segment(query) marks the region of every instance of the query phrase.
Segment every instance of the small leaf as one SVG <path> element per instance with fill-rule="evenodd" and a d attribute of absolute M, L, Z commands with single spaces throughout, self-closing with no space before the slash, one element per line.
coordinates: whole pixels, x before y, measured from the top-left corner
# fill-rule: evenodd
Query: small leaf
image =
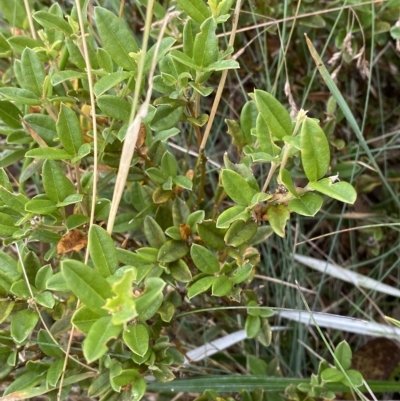
<path fill-rule="evenodd" d="M 350 368 L 352 360 L 352 353 L 351 349 L 349 345 L 346 341 L 341 341 L 335 350 L 335 355 L 336 359 L 334 361 L 335 365 L 338 369 L 340 368 L 339 364 L 340 364 L 342 369 L 346 370 Z"/>
<path fill-rule="evenodd" d="M 151 122 L 150 127 L 153 131 L 162 131 L 167 130 L 176 126 L 176 125 L 181 119 L 183 115 L 183 107 L 172 107 L 168 105 L 162 105 L 158 106 L 155 114 Z"/>
<path fill-rule="evenodd" d="M 246 264 L 236 269 L 232 275 L 231 276 L 231 280 L 234 284 L 238 284 L 244 282 L 249 277 L 253 270 L 253 266 L 249 263 L 246 263 Z"/>
<path fill-rule="evenodd" d="M 130 117 L 131 107 L 129 103 L 125 100 L 117 96 L 113 95 L 101 95 L 97 100 L 97 105 L 105 115 L 116 119 L 124 122 L 128 122 Z"/>
<path fill-rule="evenodd" d="M 183 241 L 179 241 L 169 240 L 160 247 L 158 254 L 158 261 L 161 263 L 169 263 L 177 260 L 182 258 L 187 254 L 189 250 L 187 246 Z"/>
<path fill-rule="evenodd" d="M 68 178 L 67 178 L 65 173 L 54 160 L 46 160 L 43 165 L 42 172 L 43 186 L 47 196 L 49 199 L 56 203 L 61 202 L 70 195 L 75 193 L 75 189 L 74 186 Z"/>
<path fill-rule="evenodd" d="M 77 156 L 79 149 L 83 144 L 83 136 L 82 132 L 78 118 L 73 110 L 62 103 L 56 126 L 57 132 L 60 140 L 65 150 L 71 155 Z"/>
<path fill-rule="evenodd" d="M 210 15 L 208 8 L 202 0 L 177 0 L 180 7 L 182 9 L 195 21 L 199 24 L 202 24 Z"/>
<path fill-rule="evenodd" d="M 136 299 L 136 305 L 137 311 L 139 315 L 139 319 L 143 321 L 147 320 L 153 317 L 156 312 L 161 305 L 163 301 L 163 296 L 162 292 L 166 284 L 166 282 L 160 278 L 156 277 L 148 277 L 146 280 L 146 288 L 144 292 Z"/>
<path fill-rule="evenodd" d="M 96 269 L 102 276 L 106 278 L 114 274 L 118 267 L 118 261 L 116 252 L 116 248 L 112 239 L 109 233 L 101 227 L 95 224 L 91 226 L 89 233 L 89 248 L 91 257 L 94 265 Z"/>
<path fill-rule="evenodd" d="M 104 355 L 108 350 L 107 344 L 109 340 L 113 339 L 118 337 L 122 330 L 122 325 L 114 326 L 111 321 L 113 317 L 109 316 L 104 316 L 100 318 L 92 325 L 86 338 L 83 342 L 83 353 L 88 363 L 92 363 Z"/>
<path fill-rule="evenodd" d="M 60 349 L 60 345 L 55 343 L 54 342 L 51 338 L 47 331 L 40 329 L 38 335 L 38 341 L 39 347 L 43 353 L 49 356 L 58 358 L 63 355 L 62 351 Z"/>
<path fill-rule="evenodd" d="M 38 11 L 33 14 L 33 18 L 41 25 L 45 28 L 51 29 L 55 29 L 64 32 L 68 36 L 73 33 L 72 27 L 66 22 L 64 18 L 54 14 L 52 14 L 46 11 Z"/>
<path fill-rule="evenodd" d="M 348 370 L 346 370 L 346 373 L 349 378 L 348 382 L 347 378 L 343 378 L 341 382 L 347 386 L 350 387 L 355 386 L 353 387 L 358 387 L 362 386 L 363 382 L 364 382 L 362 374 L 356 370 L 352 369 Z"/>
<path fill-rule="evenodd" d="M 140 356 L 144 356 L 149 348 L 149 333 L 147 327 L 143 324 L 139 323 L 134 325 L 128 325 L 123 333 L 123 338 L 126 344 L 132 352 Z"/>
<path fill-rule="evenodd" d="M 0 94 L 6 98 L 22 104 L 36 106 L 41 105 L 42 103 L 41 99 L 34 93 L 28 90 L 20 88 L 10 87 L 2 87 L 0 90 Z"/>
<path fill-rule="evenodd" d="M 171 263 L 169 266 L 170 273 L 173 278 L 178 281 L 184 283 L 188 283 L 192 281 L 192 275 L 190 270 L 186 263 L 181 259 L 179 260 Z"/>
<path fill-rule="evenodd" d="M 175 157 L 169 152 L 165 152 L 161 160 L 161 166 L 162 172 L 168 176 L 176 177 L 177 173 L 178 167 Z"/>
<path fill-rule="evenodd" d="M 200 28 L 201 32 L 196 35 L 194 42 L 193 58 L 195 62 L 202 70 L 206 67 L 218 60 L 218 39 L 215 33 L 217 25 L 213 17 L 210 17 L 203 22 Z"/>
<path fill-rule="evenodd" d="M 22 343 L 29 336 L 36 325 L 39 319 L 38 313 L 30 310 L 26 309 L 16 313 L 12 318 L 10 328 L 10 332 L 11 336 L 16 343 Z"/>
<path fill-rule="evenodd" d="M 296 189 L 293 184 L 292 178 L 289 171 L 285 169 L 281 169 L 283 170 L 280 170 L 280 177 L 282 181 L 282 183 L 292 195 L 296 197 L 296 198 L 300 196 L 299 195 Z"/>
<path fill-rule="evenodd" d="M 218 259 L 214 253 L 203 247 L 197 244 L 193 244 L 190 251 L 191 256 L 193 261 L 198 269 L 202 272 L 208 274 L 213 274 L 219 272 L 220 266 Z"/>
<path fill-rule="evenodd" d="M 314 216 L 321 208 L 323 203 L 323 199 L 318 194 L 312 193 L 306 193 L 299 198 L 291 200 L 288 205 L 288 209 L 293 212 L 295 212 L 301 215 L 308 216 Z"/>
<path fill-rule="evenodd" d="M 1 186 L 0 187 L 0 198 L 7 206 L 16 211 L 24 214 L 25 210 L 25 206 L 28 202 L 28 198 L 26 198 L 23 194 L 19 193 L 20 194 L 15 194 L 9 191 L 5 188 Z"/>
<path fill-rule="evenodd" d="M 250 240 L 257 232 L 258 226 L 256 222 L 252 221 L 246 222 L 242 220 L 237 220 L 231 225 L 226 234 L 224 238 L 226 244 L 234 247 L 238 247 L 243 244 Z"/>
<path fill-rule="evenodd" d="M 321 372 L 321 379 L 326 382 L 339 382 L 344 379 L 344 376 L 342 372 L 336 368 L 327 368 Z"/>
<path fill-rule="evenodd" d="M 186 66 L 195 70 L 199 70 L 199 66 L 194 62 L 192 58 L 189 57 L 184 53 L 178 50 L 171 50 L 170 55 L 171 57 L 180 63 Z"/>
<path fill-rule="evenodd" d="M 150 216 L 146 216 L 144 220 L 143 227 L 144 233 L 148 242 L 151 247 L 155 248 L 159 248 L 166 242 L 166 238 L 163 230 L 154 219 Z"/>
<path fill-rule="evenodd" d="M 31 91 L 41 98 L 43 90 L 43 86 L 46 76 L 45 71 L 43 65 L 38 56 L 32 49 L 26 48 L 23 52 L 21 56 L 21 69 L 26 83 L 25 88 Z"/>
<path fill-rule="evenodd" d="M 40 159 L 61 160 L 65 160 L 72 159 L 73 156 L 64 150 L 63 149 L 53 148 L 36 148 L 30 150 L 26 152 L 25 157 L 37 158 Z"/>
<path fill-rule="evenodd" d="M 94 312 L 83 304 L 78 310 L 76 310 L 72 317 L 71 321 L 74 326 L 80 331 L 85 334 L 87 334 L 94 323 L 99 320 L 103 316 Z"/>
<path fill-rule="evenodd" d="M 283 238 L 285 237 L 285 229 L 287 220 L 290 218 L 290 213 L 287 207 L 283 205 L 273 205 L 268 208 L 267 213 L 269 223 L 274 232 Z"/>
<path fill-rule="evenodd" d="M 268 127 L 272 134 L 281 140 L 285 135 L 291 135 L 292 131 L 292 122 L 289 114 L 285 108 L 277 99 L 267 92 L 259 90 L 255 90 L 254 95 L 257 107 L 265 123 Z"/>
<path fill-rule="evenodd" d="M 179 226 L 181 224 L 185 224 L 187 220 L 190 213 L 190 210 L 186 202 L 181 199 L 177 197 L 174 201 L 172 207 L 172 214 L 173 222 L 175 226 Z"/>
<path fill-rule="evenodd" d="M 13 103 L 6 101 L 0 101 L 0 119 L 11 128 L 17 128 L 15 129 L 21 128 L 21 123 L 20 119 L 22 115 L 20 109 L 16 107 Z"/>
<path fill-rule="evenodd" d="M 99 79 L 94 85 L 94 93 L 97 98 L 109 90 L 116 87 L 118 85 L 123 81 L 128 79 L 132 77 L 132 73 L 123 71 L 118 71 L 109 74 Z M 105 49 L 99 49 L 100 51 Z"/>
<path fill-rule="evenodd" d="M 113 295 L 110 285 L 96 270 L 76 260 L 66 260 L 62 262 L 61 271 L 72 292 L 80 299 L 82 303 L 86 305 L 96 313 L 103 315 L 107 313 L 102 308 L 105 304 L 105 300 Z"/>
<path fill-rule="evenodd" d="M 257 118 L 259 114 L 256 105 L 254 101 L 248 101 L 242 109 L 240 116 L 240 126 L 243 132 L 246 144 L 252 144 L 251 133 L 252 130 L 256 125 Z"/>
<path fill-rule="evenodd" d="M 202 293 L 208 290 L 212 285 L 216 278 L 213 276 L 209 276 L 200 279 L 193 283 L 189 288 L 187 294 L 188 298 L 190 299 L 201 293 Z"/>
<path fill-rule="evenodd" d="M 65 71 L 61 71 L 56 73 L 52 75 L 51 80 L 51 84 L 54 86 L 66 81 L 70 81 L 78 79 L 87 78 L 87 76 L 84 72 L 67 70 Z"/>
<path fill-rule="evenodd" d="M 229 208 L 224 211 L 219 215 L 216 223 L 216 227 L 222 229 L 230 228 L 229 227 L 233 222 L 239 220 L 246 221 L 249 219 L 250 215 L 250 211 L 247 211 L 245 206 L 234 206 L 230 208 Z"/>
<path fill-rule="evenodd" d="M 317 182 L 312 182 L 307 185 L 313 189 L 330 197 L 346 203 L 353 204 L 357 198 L 357 194 L 353 186 L 346 182 L 341 182 L 333 183 L 333 179 L 329 178 L 325 178 Z"/>
<path fill-rule="evenodd" d="M 128 55 L 131 53 L 135 53 L 140 50 L 136 41 L 122 19 L 119 19 L 113 12 L 101 7 L 95 7 L 95 18 L 98 31 L 104 48 L 115 62 L 125 70 L 132 71 L 137 69 L 136 61 Z"/>
<path fill-rule="evenodd" d="M 245 325 L 245 329 L 247 338 L 255 338 L 258 334 L 260 330 L 261 326 L 261 322 L 260 317 L 256 316 L 248 315 L 246 319 Z"/>
<path fill-rule="evenodd" d="M 232 289 L 233 285 L 232 281 L 226 276 L 224 275 L 220 275 L 222 276 L 217 277 L 213 283 L 212 286 L 212 295 L 214 296 L 221 297 L 229 295 Z"/>
<path fill-rule="evenodd" d="M 307 118 L 303 123 L 300 135 L 301 157 L 304 170 L 307 177 L 310 181 L 316 181 L 324 176 L 328 170 L 330 159 L 329 144 L 324 132 L 315 119 Z"/>
<path fill-rule="evenodd" d="M 34 199 L 32 200 L 27 202 L 25 206 L 25 211 L 36 214 L 41 214 L 41 215 L 57 213 L 58 209 L 54 201 L 43 199 Z"/>
<path fill-rule="evenodd" d="M 234 171 L 226 169 L 224 169 L 221 174 L 222 185 L 229 197 L 239 205 L 249 205 L 253 196 L 257 191 L 253 189 L 243 177 Z"/>
<path fill-rule="evenodd" d="M 107 299 L 106 303 L 103 308 L 109 311 L 112 315 L 112 323 L 115 325 L 124 324 L 138 316 L 138 313 L 136 307 L 136 301 L 132 291 L 132 286 L 137 277 L 137 270 L 132 267 L 124 271 L 122 277 L 112 285 L 112 290 L 115 295 L 111 298 Z"/>
<path fill-rule="evenodd" d="M 226 231 L 220 228 L 216 227 L 216 223 L 212 220 L 205 220 L 200 223 L 197 223 L 197 231 L 203 242 L 208 246 L 213 249 L 218 250 L 224 250 L 226 247 L 225 243 L 223 239 Z"/>

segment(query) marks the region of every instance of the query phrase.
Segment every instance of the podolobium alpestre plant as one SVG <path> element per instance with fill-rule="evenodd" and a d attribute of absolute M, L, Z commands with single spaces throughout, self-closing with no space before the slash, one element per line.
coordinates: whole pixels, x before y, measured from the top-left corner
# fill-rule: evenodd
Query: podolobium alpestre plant
<path fill-rule="evenodd" d="M 182 30 L 174 18 L 168 23 L 175 28 L 146 52 L 142 52 L 137 41 L 122 19 L 106 8 L 96 7 L 89 20 L 84 2 L 82 10 L 85 33 L 81 32 L 76 7 L 66 17 L 58 3 L 33 14 L 32 35 L 20 30 L 18 35 L 0 34 L 1 58 L 9 65 L 2 78 L 0 110 L 1 132 L 6 142 L 0 163 L 0 232 L 4 246 L 0 254 L 1 321 L 3 325 L 0 339 L 1 379 L 10 383 L 4 395 L 28 398 L 61 390 L 66 395 L 73 384 L 81 383 L 91 397 L 141 399 L 146 389 L 145 375 L 164 381 L 173 380 L 174 369 L 183 363 L 183 355 L 170 344 L 165 328 L 173 323 L 176 312 L 188 306 L 196 306 L 199 293 L 212 301 L 217 297 L 249 306 L 245 327 L 249 338 L 256 338 L 267 346 L 271 335 L 267 320 L 272 311 L 259 307 L 255 291 L 243 290 L 251 281 L 261 256 L 255 246 L 274 232 L 283 238 L 291 212 L 311 217 L 321 209 L 324 195 L 343 202 L 354 203 L 356 195 L 351 185 L 329 175 L 330 152 L 328 142 L 317 120 L 308 117 L 302 110 L 293 122 L 285 107 L 266 91 L 256 89 L 243 109 L 239 121 L 226 120 L 228 129 L 241 160 L 236 165 L 225 156 L 215 194 L 205 191 L 213 174 L 207 174 L 205 160 L 201 158 L 191 165 L 169 149 L 168 140 L 185 129 L 201 144 L 204 125 L 209 117 L 202 111 L 200 99 L 210 97 L 215 89 L 208 83 L 223 70 L 239 68 L 239 63 L 229 58 L 234 49 L 222 46 L 216 34 L 221 24 L 228 20 L 232 1 L 200 1 L 178 0 L 186 15 Z M 131 119 L 132 100 L 142 58 L 143 92 L 154 60 L 158 64 L 153 80 L 153 100 L 143 120 L 112 236 L 105 230 L 123 142 Z M 262 182 L 253 175 L 253 166 L 261 163 L 271 166 L 266 181 Z M 293 166 L 301 167 L 304 175 L 298 184 L 292 175 Z M 162 7 L 157 3 L 154 12 L 158 20 L 167 17 Z M 27 28 L 25 21 L 15 18 L 16 28 Z M 98 154 L 94 152 L 94 123 L 96 124 Z M 94 85 L 89 84 L 87 72 L 89 61 Z M 82 53 L 83 34 L 87 43 L 87 56 Z M 98 192 L 93 194 L 94 181 Z"/>

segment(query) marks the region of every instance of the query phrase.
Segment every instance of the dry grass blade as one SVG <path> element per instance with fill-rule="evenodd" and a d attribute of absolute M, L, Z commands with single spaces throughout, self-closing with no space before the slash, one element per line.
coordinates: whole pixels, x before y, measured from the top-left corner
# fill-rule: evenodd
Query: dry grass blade
<path fill-rule="evenodd" d="M 292 255 L 295 260 L 309 267 L 322 273 L 325 273 L 333 277 L 353 284 L 357 287 L 362 287 L 397 297 L 400 297 L 400 290 L 393 287 L 370 278 L 361 274 L 359 274 L 330 263 L 310 257 L 297 254 Z"/>
<path fill-rule="evenodd" d="M 124 141 L 118 173 L 114 190 L 107 227 L 107 232 L 112 233 L 120 201 L 122 197 L 128 175 L 130 165 L 138 138 L 142 120 L 147 114 L 152 92 L 152 80 L 156 65 L 157 56 L 159 49 L 169 18 L 166 16 L 159 35 L 156 46 L 148 79 L 148 86 L 146 99 L 141 106 L 133 121 L 129 126 L 127 132 L 126 137 Z M 150 24 L 152 16 L 151 10 L 154 8 L 149 3 L 147 11 L 145 35 L 149 36 Z M 141 61 L 143 61 L 146 53 L 146 49 L 144 44 L 141 55 Z M 144 63 L 140 63 L 143 71 Z M 140 73 L 137 82 L 140 82 Z M 133 111 L 135 108 L 135 101 L 133 105 Z"/>

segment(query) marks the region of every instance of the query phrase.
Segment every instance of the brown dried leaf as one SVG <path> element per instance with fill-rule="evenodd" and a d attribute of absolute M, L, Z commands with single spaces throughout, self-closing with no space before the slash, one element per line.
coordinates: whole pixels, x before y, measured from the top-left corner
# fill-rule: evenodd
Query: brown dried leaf
<path fill-rule="evenodd" d="M 74 229 L 65 234 L 61 239 L 57 245 L 57 251 L 59 255 L 64 254 L 71 251 L 79 251 L 87 245 L 88 240 L 87 235 L 76 229 Z"/>

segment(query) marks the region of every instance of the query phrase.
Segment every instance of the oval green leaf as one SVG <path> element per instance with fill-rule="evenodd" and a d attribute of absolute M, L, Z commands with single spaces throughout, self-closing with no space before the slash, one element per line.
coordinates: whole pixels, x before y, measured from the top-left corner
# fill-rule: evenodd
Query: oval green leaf
<path fill-rule="evenodd" d="M 92 325 L 86 338 L 83 343 L 83 353 L 88 363 L 91 363 L 98 359 L 105 354 L 108 350 L 107 344 L 110 339 L 117 338 L 122 330 L 122 325 L 114 326 L 111 321 L 113 317 L 109 316 L 104 316 L 99 319 Z"/>
<path fill-rule="evenodd" d="M 130 71 L 137 69 L 136 61 L 128 55 L 131 53 L 135 53 L 140 50 L 136 41 L 122 19 L 119 19 L 113 12 L 101 7 L 97 7 L 95 10 L 95 18 L 98 31 L 104 48 L 115 62 L 124 69 Z"/>
<path fill-rule="evenodd" d="M 306 193 L 299 198 L 293 199 L 289 202 L 288 207 L 290 211 L 295 212 L 301 215 L 308 216 L 314 216 L 319 211 L 322 206 L 323 201 L 322 197 L 317 194 L 313 193 Z"/>
<path fill-rule="evenodd" d="M 273 136 L 275 136 L 281 140 L 285 135 L 291 135 L 292 131 L 292 122 L 289 114 L 283 105 L 273 96 L 267 92 L 259 90 L 255 90 L 254 95 L 257 107 L 266 125 L 267 125 Z"/>
<path fill-rule="evenodd" d="M 183 241 L 179 241 L 169 240 L 164 244 L 160 247 L 158 254 L 158 261 L 161 263 L 169 263 L 177 260 L 182 258 L 187 254 L 189 250 L 187 246 Z"/>
<path fill-rule="evenodd" d="M 67 178 L 65 173 L 54 160 L 46 160 L 43 165 L 42 172 L 43 186 L 47 196 L 52 202 L 58 203 L 64 201 L 66 197 L 75 193 L 75 188 L 71 181 Z"/>
<path fill-rule="evenodd" d="M 273 205 L 268 208 L 267 213 L 269 223 L 274 232 L 278 235 L 283 238 L 285 237 L 285 231 L 286 223 L 290 216 L 289 210 L 286 206 L 282 205 Z"/>
<path fill-rule="evenodd" d="M 190 299 L 197 295 L 206 291 L 211 287 L 216 278 L 213 276 L 209 276 L 198 280 L 189 287 L 187 294 L 188 298 Z"/>
<path fill-rule="evenodd" d="M 257 191 L 251 187 L 245 179 L 240 175 L 234 171 L 226 169 L 224 169 L 221 174 L 222 185 L 229 197 L 239 205 L 246 206 L 250 204 L 253 196 Z"/>
<path fill-rule="evenodd" d="M 139 323 L 134 325 L 128 325 L 126 329 L 123 333 L 123 338 L 126 344 L 132 352 L 140 356 L 144 356 L 149 348 L 149 333 L 147 327 L 143 324 Z"/>
<path fill-rule="evenodd" d="M 100 275 L 96 270 L 78 261 L 70 259 L 62 262 L 62 274 L 71 290 L 81 301 L 84 304 L 96 313 L 104 316 L 107 312 L 102 308 L 105 304 L 107 298 L 111 298 L 113 294 L 111 287 L 107 280 Z"/>
<path fill-rule="evenodd" d="M 315 119 L 307 118 L 303 123 L 300 135 L 301 158 L 305 173 L 309 181 L 316 181 L 324 176 L 328 170 L 330 159 L 329 143 L 324 132 Z"/>
<path fill-rule="evenodd" d="M 118 260 L 116 252 L 116 248 L 114 242 L 111 237 L 109 233 L 101 227 L 97 225 L 92 225 L 89 231 L 89 248 L 91 257 L 94 265 L 96 269 L 102 276 L 106 278 L 113 274 L 117 270 L 118 266 Z"/>
<path fill-rule="evenodd" d="M 341 201 L 345 203 L 353 204 L 357 198 L 357 194 L 353 186 L 346 182 L 341 182 L 333 183 L 333 179 L 329 178 L 321 180 L 317 182 L 312 182 L 308 184 L 309 187 L 334 199 Z"/>
<path fill-rule="evenodd" d="M 190 251 L 191 256 L 194 263 L 199 270 L 204 273 L 208 274 L 212 274 L 217 273 L 220 269 L 220 265 L 218 259 L 215 254 L 204 247 L 196 244 L 193 244 Z"/>
<path fill-rule="evenodd" d="M 215 279 L 212 285 L 212 295 L 215 296 L 220 297 L 229 295 L 232 289 L 233 285 L 232 281 L 226 276 L 225 275 L 221 275 Z"/>

